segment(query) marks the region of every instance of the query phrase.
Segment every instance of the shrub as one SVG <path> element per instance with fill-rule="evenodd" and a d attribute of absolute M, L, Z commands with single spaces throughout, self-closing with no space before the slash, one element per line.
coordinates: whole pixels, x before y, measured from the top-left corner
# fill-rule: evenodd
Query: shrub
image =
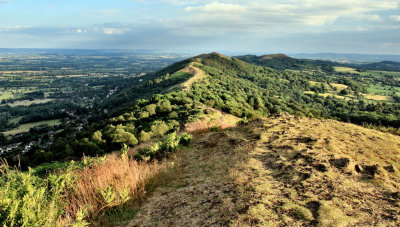
<path fill-rule="evenodd" d="M 97 143 L 100 144 L 105 143 L 106 141 L 102 139 L 102 135 L 101 131 L 97 130 L 99 131 L 95 131 L 92 137 L 92 140 Z"/>
<path fill-rule="evenodd" d="M 213 132 L 217 132 L 221 129 L 220 128 L 219 126 L 212 126 L 214 127 L 210 127 L 210 131 Z"/>
<path fill-rule="evenodd" d="M 141 131 L 139 136 L 140 142 L 146 142 L 150 140 L 150 134 L 147 132 L 143 130 L 144 131 Z"/>
<path fill-rule="evenodd" d="M 183 133 L 180 137 L 180 144 L 184 146 L 185 146 L 189 145 L 192 141 L 193 137 L 192 135 L 187 133 Z"/>
<path fill-rule="evenodd" d="M 294 210 L 295 215 L 299 218 L 307 221 L 312 221 L 313 219 L 313 215 L 310 210 L 301 206 L 296 206 Z"/>
<path fill-rule="evenodd" d="M 161 160 L 165 155 L 169 153 L 174 152 L 178 149 L 179 145 L 187 146 L 192 141 L 192 137 L 190 134 L 184 133 L 182 135 L 178 135 L 174 132 L 165 137 L 165 138 L 159 141 L 155 142 L 151 145 L 149 147 L 138 149 L 138 153 L 134 156 L 139 161 L 150 161 L 156 159 Z"/>
<path fill-rule="evenodd" d="M 163 121 L 156 120 L 158 121 L 154 121 L 152 127 L 151 125 L 151 129 L 152 135 L 157 136 L 161 136 L 165 134 L 170 129 L 168 125 Z"/>

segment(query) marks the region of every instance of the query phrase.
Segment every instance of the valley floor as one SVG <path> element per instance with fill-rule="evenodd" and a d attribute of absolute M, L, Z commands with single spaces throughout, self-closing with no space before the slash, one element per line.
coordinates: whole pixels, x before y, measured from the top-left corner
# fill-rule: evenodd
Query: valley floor
<path fill-rule="evenodd" d="M 209 132 L 196 136 L 192 145 L 179 154 L 175 164 L 173 179 L 167 184 L 157 189 L 141 208 L 139 214 L 126 226 L 316 226 L 396 226 L 400 221 L 400 177 L 398 172 L 400 155 L 400 137 L 383 133 L 353 125 L 330 120 L 319 120 L 283 115 L 268 119 L 258 119 L 246 125 L 217 132 Z"/>

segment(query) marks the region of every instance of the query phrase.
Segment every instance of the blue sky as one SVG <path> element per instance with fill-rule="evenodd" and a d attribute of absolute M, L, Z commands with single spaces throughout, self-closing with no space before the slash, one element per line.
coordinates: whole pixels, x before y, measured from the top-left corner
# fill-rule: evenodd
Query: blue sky
<path fill-rule="evenodd" d="M 96 49 L 148 49 L 202 52 L 218 51 L 224 52 L 271 53 L 318 53 L 322 52 L 343 53 L 400 54 L 400 0 L 274 0 L 218 0 L 114 0 L 110 1 L 90 0 L 0 0 L 0 48 L 73 48 Z"/>

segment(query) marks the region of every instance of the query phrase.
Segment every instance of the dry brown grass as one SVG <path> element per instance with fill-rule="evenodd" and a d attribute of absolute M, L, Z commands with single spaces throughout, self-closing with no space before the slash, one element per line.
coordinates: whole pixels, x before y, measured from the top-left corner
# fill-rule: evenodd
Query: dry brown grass
<path fill-rule="evenodd" d="M 247 125 L 218 132 L 205 133 L 196 137 L 191 148 L 181 153 L 181 161 L 177 166 L 175 176 L 168 185 L 160 187 L 141 209 L 140 213 L 129 226 L 353 226 L 396 226 L 400 221 L 400 175 L 399 171 L 400 149 L 400 137 L 346 123 L 329 120 L 319 120 L 283 115 L 266 119 L 253 121 Z"/>
<path fill-rule="evenodd" d="M 156 163 L 158 162 L 148 163 L 139 163 L 132 159 L 125 159 L 115 155 L 109 155 L 106 159 L 104 163 L 98 163 L 84 169 L 76 171 L 77 181 L 75 190 L 68 192 L 66 196 L 66 200 L 68 204 L 64 218 L 60 223 L 68 223 L 75 219 L 78 212 L 83 210 L 88 209 L 88 220 L 95 221 L 99 214 L 101 214 L 104 210 L 114 206 L 119 206 L 130 200 L 136 200 L 144 198 L 147 194 L 147 192 L 152 190 L 157 185 L 163 183 L 166 174 L 170 166 L 169 162 Z M 104 193 L 109 188 L 109 196 L 114 197 L 107 202 Z"/>
<path fill-rule="evenodd" d="M 332 86 L 338 88 L 340 90 L 348 88 L 348 86 L 343 84 L 333 83 L 331 83 Z"/>
<path fill-rule="evenodd" d="M 392 102 L 395 100 L 390 96 L 377 95 L 369 94 L 364 94 L 364 97 L 368 98 L 367 99 L 379 101 L 388 101 Z"/>
<path fill-rule="evenodd" d="M 250 125 L 254 133 L 260 133 L 260 138 L 254 150 L 250 154 L 249 162 L 239 171 L 248 178 L 246 189 L 253 192 L 247 197 L 251 204 L 247 213 L 239 218 L 252 220 L 253 224 L 262 226 L 266 225 L 281 226 L 296 224 L 298 226 L 359 226 L 372 225 L 395 226 L 400 220 L 399 204 L 400 176 L 398 171 L 400 156 L 400 137 L 360 127 L 355 125 L 329 120 L 318 120 L 285 115 L 274 118 L 270 118 L 262 123 Z M 335 160 L 346 160 L 345 165 L 340 166 L 341 162 Z M 371 172 L 367 169 L 376 166 L 376 171 Z M 365 169 L 357 170 L 357 166 Z"/>
<path fill-rule="evenodd" d="M 213 132 L 196 137 L 190 149 L 186 150 L 180 154 L 180 160 L 177 164 L 176 169 L 176 175 L 170 183 L 157 189 L 153 196 L 145 203 L 140 212 L 129 226 L 225 226 L 233 224 L 239 224 L 236 220 L 239 213 L 246 208 L 245 200 L 241 199 L 244 192 L 234 184 L 233 177 L 237 173 L 229 171 L 235 166 L 245 161 L 247 154 L 252 148 L 251 138 L 243 138 L 243 134 L 239 134 L 234 130 L 229 129 L 221 132 Z"/>

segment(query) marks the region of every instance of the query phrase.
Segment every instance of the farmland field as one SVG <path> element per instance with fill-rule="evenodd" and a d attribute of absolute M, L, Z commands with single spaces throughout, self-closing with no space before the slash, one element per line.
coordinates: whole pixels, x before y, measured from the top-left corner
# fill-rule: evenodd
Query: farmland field
<path fill-rule="evenodd" d="M 62 122 L 61 121 L 62 120 L 58 119 L 54 120 L 43 121 L 32 123 L 22 124 L 17 128 L 2 133 L 7 136 L 14 135 L 20 133 L 27 132 L 32 128 L 41 125 L 46 125 L 51 126 L 58 125 Z"/>
<path fill-rule="evenodd" d="M 73 52 L 60 50 L 56 55 L 45 52 L 25 55 L 16 53 L 0 54 L 1 59 L 0 64 L 0 131 L 9 138 L 17 138 L 9 141 L 30 141 L 39 139 L 41 133 L 46 136 L 46 129 L 60 133 L 64 130 L 50 125 L 57 125 L 61 122 L 55 119 L 65 119 L 69 127 L 76 131 L 88 124 L 88 118 L 95 114 L 88 114 L 93 106 L 98 105 L 105 101 L 116 92 L 134 84 L 138 84 L 142 81 L 141 77 L 150 72 L 155 71 L 181 59 L 180 54 L 164 54 L 125 52 L 117 53 L 105 51 L 96 51 L 95 55 L 91 51 L 77 50 Z M 43 124 L 50 127 L 37 127 L 41 129 L 33 135 L 28 134 L 29 130 Z M 96 111 L 97 114 L 104 111 Z"/>
<path fill-rule="evenodd" d="M 385 75 L 397 77 L 400 77 L 400 72 L 384 71 L 372 70 L 368 70 L 364 72 L 359 73 L 362 74 L 360 75 L 366 76 L 381 77 Z"/>
<path fill-rule="evenodd" d="M 339 66 L 335 66 L 334 68 L 336 72 L 345 73 L 359 74 L 359 73 L 358 70 L 357 72 L 355 68 L 345 67 Z"/>
<path fill-rule="evenodd" d="M 378 95 L 391 96 L 394 94 L 400 95 L 400 87 L 385 85 L 383 85 L 379 83 L 377 84 L 371 84 L 369 87 L 369 92 L 372 94 Z"/>
<path fill-rule="evenodd" d="M 12 107 L 19 106 L 28 106 L 34 104 L 41 104 L 50 102 L 54 100 L 55 99 L 35 99 L 37 100 L 28 101 L 30 100 L 16 101 L 15 102 L 8 104 L 8 105 Z"/>

